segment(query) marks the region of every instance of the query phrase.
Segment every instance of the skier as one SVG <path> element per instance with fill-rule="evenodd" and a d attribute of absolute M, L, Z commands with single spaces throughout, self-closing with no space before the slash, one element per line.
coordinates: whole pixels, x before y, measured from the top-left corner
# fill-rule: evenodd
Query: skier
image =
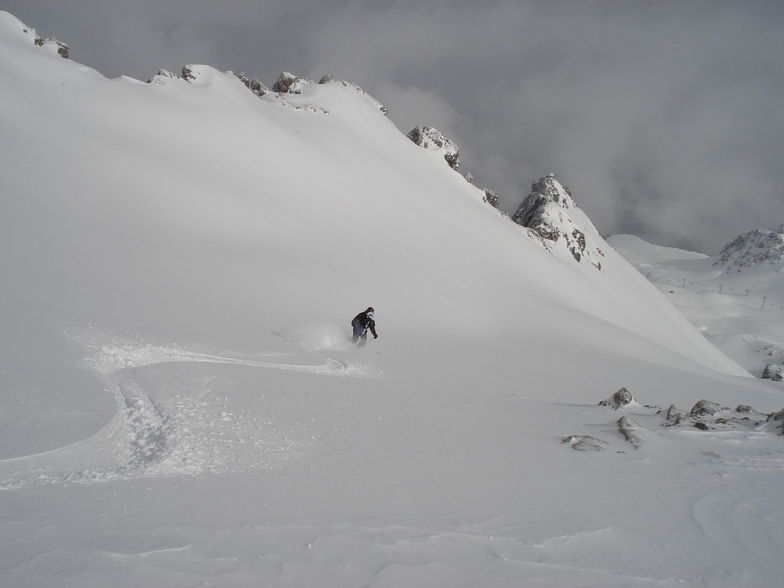
<path fill-rule="evenodd" d="M 361 338 L 360 345 L 364 345 L 367 341 L 367 330 L 369 329 L 373 335 L 374 339 L 379 338 L 375 329 L 374 311 L 374 307 L 368 307 L 366 310 L 358 314 L 351 322 L 353 329 L 353 333 L 352 342 L 356 343 Z"/>

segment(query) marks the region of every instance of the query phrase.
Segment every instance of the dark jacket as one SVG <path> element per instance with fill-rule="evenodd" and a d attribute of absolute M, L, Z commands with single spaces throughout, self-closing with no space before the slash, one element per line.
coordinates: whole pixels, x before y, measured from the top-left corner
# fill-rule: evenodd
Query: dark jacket
<path fill-rule="evenodd" d="M 375 322 L 373 318 L 368 315 L 367 311 L 363 311 L 356 316 L 352 321 L 352 327 L 356 328 L 359 327 L 370 330 L 374 337 L 378 337 L 375 328 Z"/>

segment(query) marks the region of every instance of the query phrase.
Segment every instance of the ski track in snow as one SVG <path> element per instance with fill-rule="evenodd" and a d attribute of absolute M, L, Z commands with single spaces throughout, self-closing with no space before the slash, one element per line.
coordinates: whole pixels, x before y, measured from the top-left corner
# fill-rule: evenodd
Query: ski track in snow
<path fill-rule="evenodd" d="M 203 473 L 234 472 L 262 469 L 276 469 L 305 452 L 308 442 L 278 433 L 272 424 L 246 410 L 233 411 L 226 398 L 207 398 L 213 393 L 209 378 L 197 394 L 177 394 L 163 402 L 155 402 L 136 380 L 145 368 L 170 364 L 216 364 L 289 371 L 336 377 L 373 377 L 378 375 L 364 365 L 343 361 L 321 353 L 305 352 L 296 355 L 317 359 L 320 363 L 289 363 L 280 360 L 287 354 L 255 354 L 252 359 L 195 352 L 171 346 L 126 342 L 98 345 L 86 343 L 93 352 L 85 361 L 85 366 L 103 381 L 107 391 L 114 395 L 118 405 L 118 412 L 103 429 L 91 437 L 67 446 L 36 454 L 0 460 L 0 490 L 35 486 L 98 482 L 144 476 L 196 475 Z"/>

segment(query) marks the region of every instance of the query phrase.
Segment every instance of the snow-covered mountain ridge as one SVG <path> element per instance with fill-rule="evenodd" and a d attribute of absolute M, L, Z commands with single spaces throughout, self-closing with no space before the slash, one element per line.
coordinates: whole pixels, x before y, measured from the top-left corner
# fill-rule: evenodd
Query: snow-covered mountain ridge
<path fill-rule="evenodd" d="M 784 273 L 784 223 L 776 231 L 763 230 L 754 230 L 738 236 L 723 248 L 714 262 L 715 266 L 724 268 L 728 272 L 734 271 L 739 272 L 761 264 L 772 264 L 778 266 L 778 273 Z"/>
<path fill-rule="evenodd" d="M 392 124 L 377 100 L 348 82 L 296 82 L 295 93 L 269 90 L 249 77 L 194 64 L 177 77 L 162 72 L 151 84 L 125 77 L 110 79 L 33 42 L 17 19 L 0 11 L 0 301 L 0 583 L 10 586 L 469 586 L 751 586 L 778 580 L 782 509 L 778 494 L 782 464 L 779 386 L 754 379 L 705 340 L 652 285 L 569 211 L 590 246 L 604 251 L 601 272 L 558 243 L 545 243 L 483 201 L 486 195 L 447 165 L 442 153 L 418 147 Z M 375 306 L 379 338 L 360 348 L 351 345 L 349 320 L 369 305 Z M 611 407 L 599 403 L 622 386 L 635 401 Z"/>

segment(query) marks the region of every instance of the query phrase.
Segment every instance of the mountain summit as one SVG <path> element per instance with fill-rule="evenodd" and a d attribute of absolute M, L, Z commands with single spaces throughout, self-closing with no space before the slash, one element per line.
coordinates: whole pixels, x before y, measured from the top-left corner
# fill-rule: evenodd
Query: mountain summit
<path fill-rule="evenodd" d="M 531 229 L 534 235 L 539 237 L 544 247 L 551 251 L 565 251 L 579 262 L 586 261 L 598 269 L 602 268 L 601 260 L 606 256 L 598 245 L 602 240 L 592 223 L 578 208 L 569 189 L 562 185 L 551 173 L 533 182 L 530 194 L 526 197 L 512 217 L 513 221 L 520 225 Z"/>
<path fill-rule="evenodd" d="M 784 223 L 774 231 L 766 230 L 753 230 L 738 236 L 725 246 L 719 254 L 713 265 L 722 268 L 727 272 L 739 272 L 765 264 L 779 265 L 784 264 Z"/>

